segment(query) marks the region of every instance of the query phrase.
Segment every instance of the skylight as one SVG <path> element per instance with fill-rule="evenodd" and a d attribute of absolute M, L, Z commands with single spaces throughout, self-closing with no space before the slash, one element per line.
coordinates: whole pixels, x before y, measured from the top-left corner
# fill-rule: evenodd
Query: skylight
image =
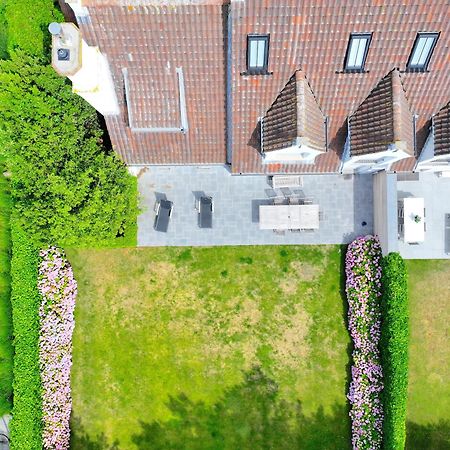
<path fill-rule="evenodd" d="M 266 73 L 268 68 L 269 37 L 269 35 L 247 35 L 247 73 L 257 74 Z"/>
<path fill-rule="evenodd" d="M 351 33 L 345 60 L 345 71 L 363 71 L 371 39 L 371 33 Z"/>
<path fill-rule="evenodd" d="M 438 33 L 418 33 L 407 65 L 407 69 L 418 70 L 426 70 L 430 60 L 439 35 Z"/>

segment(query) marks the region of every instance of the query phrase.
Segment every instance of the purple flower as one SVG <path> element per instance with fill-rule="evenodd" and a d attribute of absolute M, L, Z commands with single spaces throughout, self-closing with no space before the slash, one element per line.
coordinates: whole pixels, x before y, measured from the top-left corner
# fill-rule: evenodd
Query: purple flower
<path fill-rule="evenodd" d="M 381 399 L 381 391 L 383 390 L 382 371 L 378 346 L 380 337 L 380 318 L 381 314 L 379 302 L 381 294 L 381 248 L 377 239 L 371 235 L 357 239 L 349 245 L 346 256 L 346 290 L 348 305 L 348 326 L 354 347 L 353 354 L 352 379 L 349 390 L 348 397 L 351 406 L 350 415 L 352 422 L 352 444 L 354 449 L 380 449 L 382 441 L 382 429 L 383 417 Z"/>
<path fill-rule="evenodd" d="M 74 327 L 74 315 L 75 300 L 77 293 L 77 284 L 73 276 L 72 268 L 66 259 L 63 251 L 55 247 L 50 247 L 40 252 L 41 262 L 39 267 L 38 288 L 41 295 L 41 301 L 39 313 L 40 321 L 39 358 L 42 388 L 43 428 L 43 449 L 62 450 L 69 449 L 70 431 L 69 423 L 71 410 L 70 372 L 72 363 L 72 335 Z"/>

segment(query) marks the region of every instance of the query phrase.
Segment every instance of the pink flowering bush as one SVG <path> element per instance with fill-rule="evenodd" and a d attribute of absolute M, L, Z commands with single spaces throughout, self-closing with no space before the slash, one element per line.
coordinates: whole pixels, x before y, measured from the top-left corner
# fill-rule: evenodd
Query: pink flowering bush
<path fill-rule="evenodd" d="M 42 297 L 39 311 L 40 321 L 39 358 L 42 387 L 43 449 L 61 450 L 69 448 L 70 432 L 69 423 L 71 408 L 70 372 L 72 363 L 72 335 L 74 327 L 74 309 L 77 290 L 77 284 L 73 276 L 72 268 L 66 259 L 63 251 L 54 246 L 40 252 L 41 262 L 39 267 L 38 282 L 38 289 Z"/>
<path fill-rule="evenodd" d="M 380 338 L 380 321 L 381 273 L 381 261 L 382 257 L 380 244 L 375 237 L 367 236 L 355 240 L 349 245 L 346 256 L 346 291 L 348 303 L 348 325 L 354 347 L 352 355 L 353 359 L 352 376 L 348 397 L 351 406 L 350 415 L 352 422 L 352 443 L 354 449 L 380 449 L 382 442 L 383 410 L 381 395 L 383 388 L 382 368 L 380 362 L 379 342 Z"/>

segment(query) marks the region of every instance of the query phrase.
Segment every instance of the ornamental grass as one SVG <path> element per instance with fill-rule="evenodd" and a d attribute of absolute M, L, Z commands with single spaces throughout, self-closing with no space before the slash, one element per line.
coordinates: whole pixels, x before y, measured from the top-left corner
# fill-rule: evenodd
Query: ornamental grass
<path fill-rule="evenodd" d="M 70 428 L 69 424 L 72 402 L 71 398 L 70 375 L 72 360 L 72 335 L 74 327 L 74 309 L 77 290 L 77 284 L 74 278 L 72 269 L 66 258 L 63 251 L 55 247 L 50 247 L 40 252 L 41 262 L 39 267 L 38 282 L 38 289 L 42 297 L 39 311 L 40 323 L 39 358 L 42 388 L 43 449 L 61 450 L 69 448 L 70 436 Z"/>
<path fill-rule="evenodd" d="M 352 423 L 352 444 L 354 449 L 380 449 L 382 444 L 383 410 L 381 395 L 383 388 L 383 379 L 379 348 L 381 315 L 380 308 L 382 270 L 381 265 L 382 254 L 380 244 L 374 236 L 367 236 L 356 239 L 349 245 L 346 256 L 346 290 L 348 305 L 348 326 L 353 343 L 351 381 L 348 396 L 350 403 L 350 416 Z"/>

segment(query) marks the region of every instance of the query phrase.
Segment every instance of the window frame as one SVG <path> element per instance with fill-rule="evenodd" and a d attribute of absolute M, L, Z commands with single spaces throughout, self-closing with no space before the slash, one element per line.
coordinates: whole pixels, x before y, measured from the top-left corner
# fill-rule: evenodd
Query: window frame
<path fill-rule="evenodd" d="M 347 48 L 344 60 L 344 72 L 353 73 L 360 73 L 365 72 L 365 67 L 370 46 L 372 38 L 372 32 L 351 32 L 350 35 L 347 46 Z M 365 38 L 367 43 L 366 44 L 364 53 L 361 67 L 348 67 L 349 58 L 352 45 L 352 43 L 355 38 Z"/>
<path fill-rule="evenodd" d="M 270 34 L 247 34 L 247 52 L 246 56 L 247 70 L 247 74 L 254 75 L 261 75 L 268 74 L 269 48 L 270 50 Z M 264 63 L 262 67 L 253 67 L 250 65 L 251 43 L 252 40 L 257 41 L 265 41 Z"/>
<path fill-rule="evenodd" d="M 406 68 L 408 71 L 415 72 L 426 72 L 435 48 L 437 44 L 440 34 L 440 32 L 418 32 L 416 35 L 407 63 Z M 421 38 L 433 38 L 433 43 L 429 51 L 426 59 L 424 65 L 412 65 L 411 62 L 412 60 L 418 45 Z"/>

